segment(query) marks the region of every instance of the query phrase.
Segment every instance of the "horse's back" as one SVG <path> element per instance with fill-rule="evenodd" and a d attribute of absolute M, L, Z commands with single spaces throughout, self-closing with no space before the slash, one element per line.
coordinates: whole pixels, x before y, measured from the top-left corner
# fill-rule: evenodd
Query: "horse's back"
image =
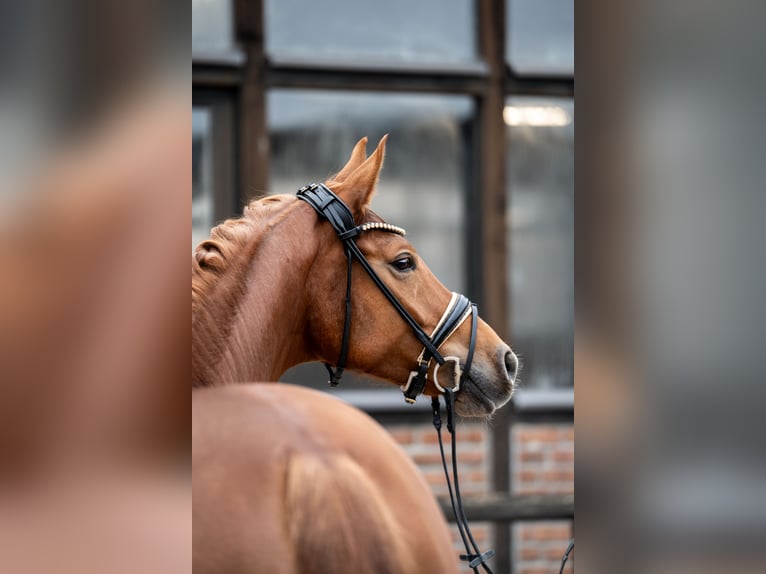
<path fill-rule="evenodd" d="M 325 394 L 300 387 L 281 385 L 241 385 L 193 391 L 194 568 L 196 572 L 262 572 L 316 574 L 331 573 L 455 572 L 455 557 L 446 523 L 424 479 L 387 432 L 364 413 Z"/>

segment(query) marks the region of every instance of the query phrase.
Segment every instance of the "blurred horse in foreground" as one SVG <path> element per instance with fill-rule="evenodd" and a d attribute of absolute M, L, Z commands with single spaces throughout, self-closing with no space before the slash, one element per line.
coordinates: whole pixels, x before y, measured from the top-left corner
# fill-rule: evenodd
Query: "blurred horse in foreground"
<path fill-rule="evenodd" d="M 98 122 L 36 164 L 33 182 L 21 192 L 0 194 L 0 267 L 0 572 L 51 572 L 87 574 L 91 572 L 189 572 L 191 557 L 191 497 L 188 471 L 190 428 L 188 308 L 186 302 L 191 160 L 188 87 L 132 95 Z"/>

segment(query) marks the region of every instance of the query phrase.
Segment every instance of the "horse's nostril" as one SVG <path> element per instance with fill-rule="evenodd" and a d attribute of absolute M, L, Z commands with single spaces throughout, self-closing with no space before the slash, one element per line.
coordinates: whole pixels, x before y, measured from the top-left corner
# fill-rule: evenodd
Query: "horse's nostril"
<path fill-rule="evenodd" d="M 506 369 L 508 376 L 511 380 L 514 380 L 517 372 L 518 366 L 518 360 L 516 356 L 513 352 L 509 350 L 505 355 L 505 363 Z"/>

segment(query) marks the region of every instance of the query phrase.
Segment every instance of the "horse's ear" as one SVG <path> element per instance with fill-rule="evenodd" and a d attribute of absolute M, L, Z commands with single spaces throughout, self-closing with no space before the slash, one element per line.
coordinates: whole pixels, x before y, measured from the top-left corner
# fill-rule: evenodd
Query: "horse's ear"
<path fill-rule="evenodd" d="M 335 183 L 340 183 L 346 180 L 366 159 L 366 146 L 368 141 L 368 137 L 363 137 L 356 144 L 346 165 L 336 174 L 329 179 L 326 183 L 330 184 Z"/>
<path fill-rule="evenodd" d="M 339 190 L 341 198 L 345 201 L 357 219 L 361 218 L 372 200 L 384 158 L 387 134 L 380 141 L 375 151 L 342 182 Z"/>

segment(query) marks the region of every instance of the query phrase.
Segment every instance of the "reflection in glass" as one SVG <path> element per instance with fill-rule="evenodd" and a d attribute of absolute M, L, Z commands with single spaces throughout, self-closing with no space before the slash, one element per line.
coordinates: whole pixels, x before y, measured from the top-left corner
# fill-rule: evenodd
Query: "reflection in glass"
<path fill-rule="evenodd" d="M 325 179 L 343 166 L 356 142 L 363 136 L 369 136 L 368 152 L 372 152 L 382 134 L 389 133 L 386 158 L 373 208 L 388 221 L 405 228 L 410 240 L 435 274 L 450 290 L 463 291 L 465 286 L 465 170 L 474 104 L 470 97 L 458 96 L 329 92 L 323 91 L 274 90 L 268 96 L 268 119 L 271 138 L 271 193 L 293 194 L 304 184 Z M 310 379 L 324 384 L 326 377 L 323 369 Z"/>
<path fill-rule="evenodd" d="M 574 70 L 574 0 L 509 0 L 506 23 L 508 38 L 506 49 L 506 58 L 517 73 L 573 75 Z"/>
<path fill-rule="evenodd" d="M 559 387 L 572 385 L 574 311 L 573 307 L 574 287 L 574 212 L 573 189 L 574 161 L 573 146 L 574 128 L 573 124 L 574 106 L 572 100 L 517 98 L 509 98 L 504 113 L 507 126 L 508 220 L 510 259 L 511 321 L 514 350 L 518 351 L 523 361 L 522 384 L 527 387 Z"/>
<path fill-rule="evenodd" d="M 213 204 L 212 181 L 211 112 L 206 108 L 193 108 L 192 115 L 192 248 L 208 237 L 213 223 Z"/>
<path fill-rule="evenodd" d="M 234 47 L 233 36 L 232 8 L 231 0 L 192 0 L 192 52 L 218 53 L 231 51 Z"/>
<path fill-rule="evenodd" d="M 327 0 L 319 2 L 307 2 L 303 0 L 265 0 L 266 48 L 270 55 L 293 58 L 403 61 L 408 62 L 466 62 L 476 60 L 476 23 L 474 2 L 470 0 L 387 0 Z"/>

